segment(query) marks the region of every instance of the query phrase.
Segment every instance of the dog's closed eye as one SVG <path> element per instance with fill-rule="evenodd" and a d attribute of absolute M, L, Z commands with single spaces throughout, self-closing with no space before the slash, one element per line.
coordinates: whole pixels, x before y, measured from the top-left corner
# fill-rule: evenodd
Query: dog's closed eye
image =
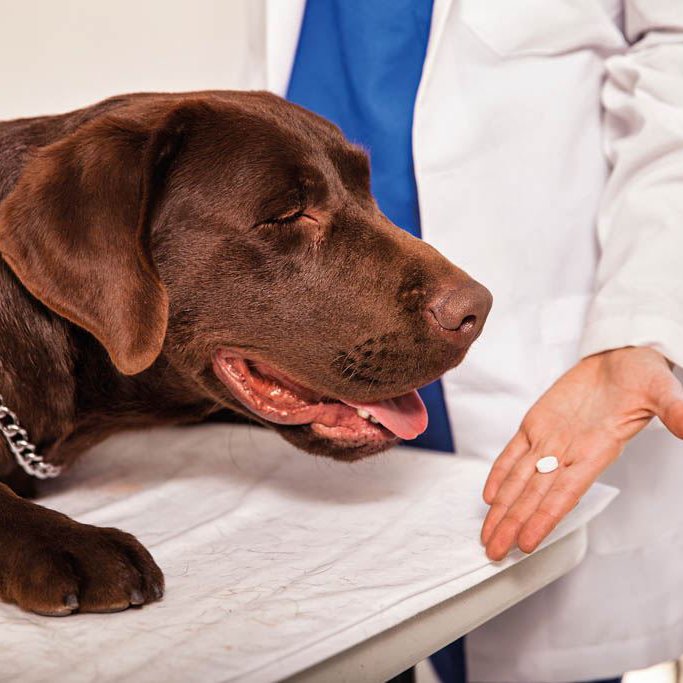
<path fill-rule="evenodd" d="M 300 219 L 304 219 L 318 223 L 318 220 L 310 214 L 306 213 L 304 209 L 301 209 L 288 215 L 270 218 L 257 224 L 257 227 L 263 226 L 284 225 L 293 224 L 297 223 Z"/>

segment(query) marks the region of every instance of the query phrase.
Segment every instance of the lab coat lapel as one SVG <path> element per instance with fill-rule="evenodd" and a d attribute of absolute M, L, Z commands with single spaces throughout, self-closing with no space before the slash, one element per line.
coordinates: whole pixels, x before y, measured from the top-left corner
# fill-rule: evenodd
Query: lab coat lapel
<path fill-rule="evenodd" d="M 295 56 L 301 24 L 305 8 L 306 0 L 265 0 L 265 29 L 266 51 L 266 89 L 283 97 L 286 93 L 288 84 Z"/>
<path fill-rule="evenodd" d="M 443 35 L 447 17 L 450 11 L 453 0 L 434 0 L 432 13 L 431 26 L 428 46 L 423 67 L 421 82 L 418 94 L 418 100 L 420 92 L 428 81 L 429 77 L 438 54 L 439 45 Z"/>
<path fill-rule="evenodd" d="M 421 78 L 415 102 L 412 140 L 413 148 L 414 166 L 420 202 L 422 205 L 423 199 L 420 193 L 421 178 L 423 167 L 423 149 L 426 141 L 431 141 L 430 132 L 423 123 L 422 113 L 434 104 L 428 104 L 430 93 L 429 83 L 440 55 L 440 48 L 449 16 L 453 5 L 453 0 L 434 0 L 429 41 Z M 432 233 L 431 226 L 423 224 L 421 228 L 422 238 L 431 243 L 434 236 Z"/>

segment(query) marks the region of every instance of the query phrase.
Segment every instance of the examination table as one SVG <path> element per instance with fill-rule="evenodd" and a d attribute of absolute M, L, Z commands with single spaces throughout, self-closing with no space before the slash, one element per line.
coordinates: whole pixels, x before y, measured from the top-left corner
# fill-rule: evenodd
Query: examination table
<path fill-rule="evenodd" d="M 528 558 L 517 552 L 502 563 L 489 563 L 478 540 L 485 509 L 480 494 L 489 464 L 470 457 L 431 454 L 403 447 L 351 465 L 299 453 L 273 432 L 254 427 L 215 424 L 124 433 L 93 449 L 64 479 L 49 483 L 43 503 L 87 523 L 118 527 L 135 534 L 150 550 L 166 575 L 167 589 L 163 602 L 115 614 L 44 618 L 0 603 L 0 681 L 102 682 L 271 681 L 385 681 L 572 569 L 585 553 L 586 523 L 606 506 L 617 492 L 596 484 L 541 549 Z"/>

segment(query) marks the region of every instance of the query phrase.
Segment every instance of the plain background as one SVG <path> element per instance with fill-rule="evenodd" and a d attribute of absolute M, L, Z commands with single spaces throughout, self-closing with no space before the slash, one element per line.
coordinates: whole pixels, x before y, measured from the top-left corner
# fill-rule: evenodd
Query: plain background
<path fill-rule="evenodd" d="M 179 91 L 244 87 L 250 51 L 247 28 L 260 19 L 259 4 L 246 0 L 117 0 L 0 0 L 0 120 L 55 113 L 76 109 L 116 94 L 145 91 Z"/>

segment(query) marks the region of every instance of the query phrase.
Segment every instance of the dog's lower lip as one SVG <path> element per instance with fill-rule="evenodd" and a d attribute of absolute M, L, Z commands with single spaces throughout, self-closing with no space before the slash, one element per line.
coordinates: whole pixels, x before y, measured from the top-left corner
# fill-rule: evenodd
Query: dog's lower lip
<path fill-rule="evenodd" d="M 268 422 L 288 426 L 307 426 L 313 433 L 324 438 L 352 445 L 395 442 L 398 438 L 393 431 L 377 421 L 361 415 L 364 411 L 351 404 L 323 396 L 304 387 L 270 366 L 259 361 L 248 360 L 241 352 L 230 349 L 219 348 L 213 355 L 213 372 L 231 392 L 232 396 L 243 404 L 251 413 Z M 401 435 L 403 429 L 395 427 Z M 412 433 L 406 438 L 414 438 Z M 370 406 L 381 404 L 366 404 Z"/>
<path fill-rule="evenodd" d="M 333 440 L 340 444 L 345 444 L 350 448 L 360 445 L 366 445 L 370 443 L 390 443 L 398 441 L 398 437 L 380 424 L 375 424 L 368 422 L 368 428 L 356 430 L 337 426 L 330 427 L 321 423 L 313 422 L 307 426 L 313 434 L 323 438 Z"/>

